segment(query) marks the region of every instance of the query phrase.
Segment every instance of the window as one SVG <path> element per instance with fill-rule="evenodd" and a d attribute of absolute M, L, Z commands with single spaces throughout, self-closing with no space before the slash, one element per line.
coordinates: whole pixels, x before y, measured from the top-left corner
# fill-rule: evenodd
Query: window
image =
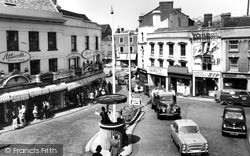
<path fill-rule="evenodd" d="M 96 36 L 95 39 L 95 49 L 98 50 L 99 48 L 98 36 Z"/>
<path fill-rule="evenodd" d="M 124 47 L 120 47 L 120 53 L 123 53 L 124 51 Z"/>
<path fill-rule="evenodd" d="M 77 51 L 77 36 L 73 35 L 71 37 L 71 51 Z"/>
<path fill-rule="evenodd" d="M 231 40 L 233 41 L 229 41 L 229 50 L 238 50 L 238 43 L 239 45 L 238 40 Z"/>
<path fill-rule="evenodd" d="M 74 58 L 70 58 L 69 61 L 69 69 L 74 69 L 79 68 L 80 57 L 76 57 Z M 88 60 L 87 61 L 88 63 Z"/>
<path fill-rule="evenodd" d="M 31 71 L 31 75 L 35 75 L 40 73 L 40 60 L 31 60 L 30 63 Z"/>
<path fill-rule="evenodd" d="M 9 65 L 8 63 L 9 73 L 10 73 L 15 69 L 19 71 L 21 71 L 20 68 L 20 63 L 10 63 Z"/>
<path fill-rule="evenodd" d="M 56 37 L 56 32 L 48 32 L 48 50 L 57 50 Z"/>
<path fill-rule="evenodd" d="M 133 53 L 133 47 L 131 45 L 130 49 L 130 53 Z"/>
<path fill-rule="evenodd" d="M 174 55 L 174 48 L 173 50 L 174 44 L 169 44 L 169 55 Z"/>
<path fill-rule="evenodd" d="M 133 37 L 130 37 L 130 43 L 133 43 Z"/>
<path fill-rule="evenodd" d="M 57 58 L 51 58 L 53 59 L 49 59 L 49 71 L 54 72 L 56 72 L 58 70 L 57 63 Z"/>
<path fill-rule="evenodd" d="M 151 45 L 151 53 L 153 56 L 154 52 L 154 43 L 149 44 Z"/>
<path fill-rule="evenodd" d="M 162 56 L 163 54 L 163 43 L 159 43 L 159 55 Z"/>
<path fill-rule="evenodd" d="M 203 70 L 212 70 L 212 56 L 208 56 L 210 55 L 206 56 L 203 56 L 202 67 Z"/>
<path fill-rule="evenodd" d="M 154 66 L 154 59 L 151 59 L 151 66 Z"/>
<path fill-rule="evenodd" d="M 119 40 L 120 43 L 123 43 L 124 41 L 123 37 L 120 37 Z"/>
<path fill-rule="evenodd" d="M 229 58 L 230 66 L 230 70 L 238 70 L 238 58 Z"/>
<path fill-rule="evenodd" d="M 174 61 L 170 60 L 169 61 L 169 66 L 174 66 Z"/>
<path fill-rule="evenodd" d="M 181 66 L 182 67 L 186 67 L 186 62 L 180 62 Z"/>
<path fill-rule="evenodd" d="M 29 51 L 40 51 L 39 48 L 39 32 L 31 31 L 29 33 Z"/>
<path fill-rule="evenodd" d="M 144 33 L 142 32 L 141 34 L 142 38 L 142 43 L 144 40 Z"/>
<path fill-rule="evenodd" d="M 144 55 L 144 48 L 145 47 L 141 46 L 142 56 Z"/>
<path fill-rule="evenodd" d="M 88 50 L 89 50 L 89 36 L 85 36 L 85 49 Z"/>
<path fill-rule="evenodd" d="M 186 45 L 184 44 L 180 44 L 181 52 L 181 56 L 185 56 L 186 54 Z"/>
<path fill-rule="evenodd" d="M 18 43 L 18 31 L 7 31 L 7 51 L 17 51 L 19 50 Z"/>
<path fill-rule="evenodd" d="M 159 60 L 159 67 L 161 67 L 162 69 L 163 65 L 163 60 Z"/>

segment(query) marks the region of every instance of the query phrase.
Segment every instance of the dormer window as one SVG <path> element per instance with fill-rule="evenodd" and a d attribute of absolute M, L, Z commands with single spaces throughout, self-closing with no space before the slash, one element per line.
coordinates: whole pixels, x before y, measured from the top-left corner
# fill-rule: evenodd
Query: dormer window
<path fill-rule="evenodd" d="M 16 0 L 4 0 L 4 3 L 5 5 L 16 6 Z"/>

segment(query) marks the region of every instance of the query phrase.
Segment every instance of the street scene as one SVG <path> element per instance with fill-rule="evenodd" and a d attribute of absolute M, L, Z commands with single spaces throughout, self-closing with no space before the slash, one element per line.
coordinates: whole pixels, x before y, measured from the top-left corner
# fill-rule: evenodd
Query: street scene
<path fill-rule="evenodd" d="M 1 0 L 0 6 L 0 156 L 135 156 L 250 156 L 250 37 L 250 17 L 249 12 L 250 0 L 242 2 L 231 0 L 225 2 L 213 0 L 191 0 L 187 1 L 175 0 L 128 0 L 124 1 L 110 0 L 106 1 L 100 0 L 74 0 L 70 1 L 56 0 Z"/>

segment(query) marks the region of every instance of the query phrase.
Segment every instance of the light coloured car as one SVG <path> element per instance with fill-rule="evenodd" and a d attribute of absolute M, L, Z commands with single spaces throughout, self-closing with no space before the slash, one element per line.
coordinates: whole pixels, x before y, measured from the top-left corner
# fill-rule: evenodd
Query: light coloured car
<path fill-rule="evenodd" d="M 193 120 L 189 119 L 182 119 L 178 120 L 175 120 L 171 126 L 170 125 L 170 130 L 171 136 L 177 147 L 180 152 L 180 156 L 189 154 L 194 155 L 208 155 L 209 151 L 208 144 L 207 140 L 203 137 L 198 126 Z"/>

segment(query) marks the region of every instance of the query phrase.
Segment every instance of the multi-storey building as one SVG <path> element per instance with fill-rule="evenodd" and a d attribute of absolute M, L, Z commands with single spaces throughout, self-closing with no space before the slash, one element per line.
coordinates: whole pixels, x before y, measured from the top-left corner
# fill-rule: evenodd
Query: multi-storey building
<path fill-rule="evenodd" d="M 101 49 L 101 53 L 103 57 L 101 58 L 103 58 L 103 62 L 108 63 L 112 61 L 112 30 L 110 26 L 111 25 L 106 24 L 105 25 L 101 25 L 102 29 L 102 38 Z"/>
<path fill-rule="evenodd" d="M 16 110 L 21 105 L 26 105 L 26 114 L 28 119 L 32 119 L 32 110 L 35 104 L 38 105 L 39 110 L 41 110 L 43 101 L 48 100 L 51 104 L 51 110 L 55 110 L 69 106 L 72 102 L 77 100 L 76 96 L 82 95 L 87 98 L 87 92 L 82 92 L 90 90 L 91 85 L 84 89 L 79 87 L 85 86 L 95 80 L 104 76 L 98 63 L 102 59 L 100 54 L 101 36 L 101 27 L 97 24 L 91 21 L 83 14 L 79 14 L 61 9 L 57 8 L 56 1 L 46 0 L 39 0 L 32 3 L 28 0 L 23 0 L 7 1 L 0 1 L 0 38 L 1 42 L 0 47 L 0 60 L 1 74 L 0 81 L 1 85 L 0 90 L 0 123 L 10 122 L 8 114 L 15 109 Z"/>
<path fill-rule="evenodd" d="M 123 28 L 118 28 L 115 34 L 114 33 L 114 37 L 116 56 L 116 65 L 119 66 L 124 65 L 128 65 L 129 63 L 129 51 L 130 53 L 131 65 L 137 65 L 137 31 L 127 30 L 125 32 Z"/>

